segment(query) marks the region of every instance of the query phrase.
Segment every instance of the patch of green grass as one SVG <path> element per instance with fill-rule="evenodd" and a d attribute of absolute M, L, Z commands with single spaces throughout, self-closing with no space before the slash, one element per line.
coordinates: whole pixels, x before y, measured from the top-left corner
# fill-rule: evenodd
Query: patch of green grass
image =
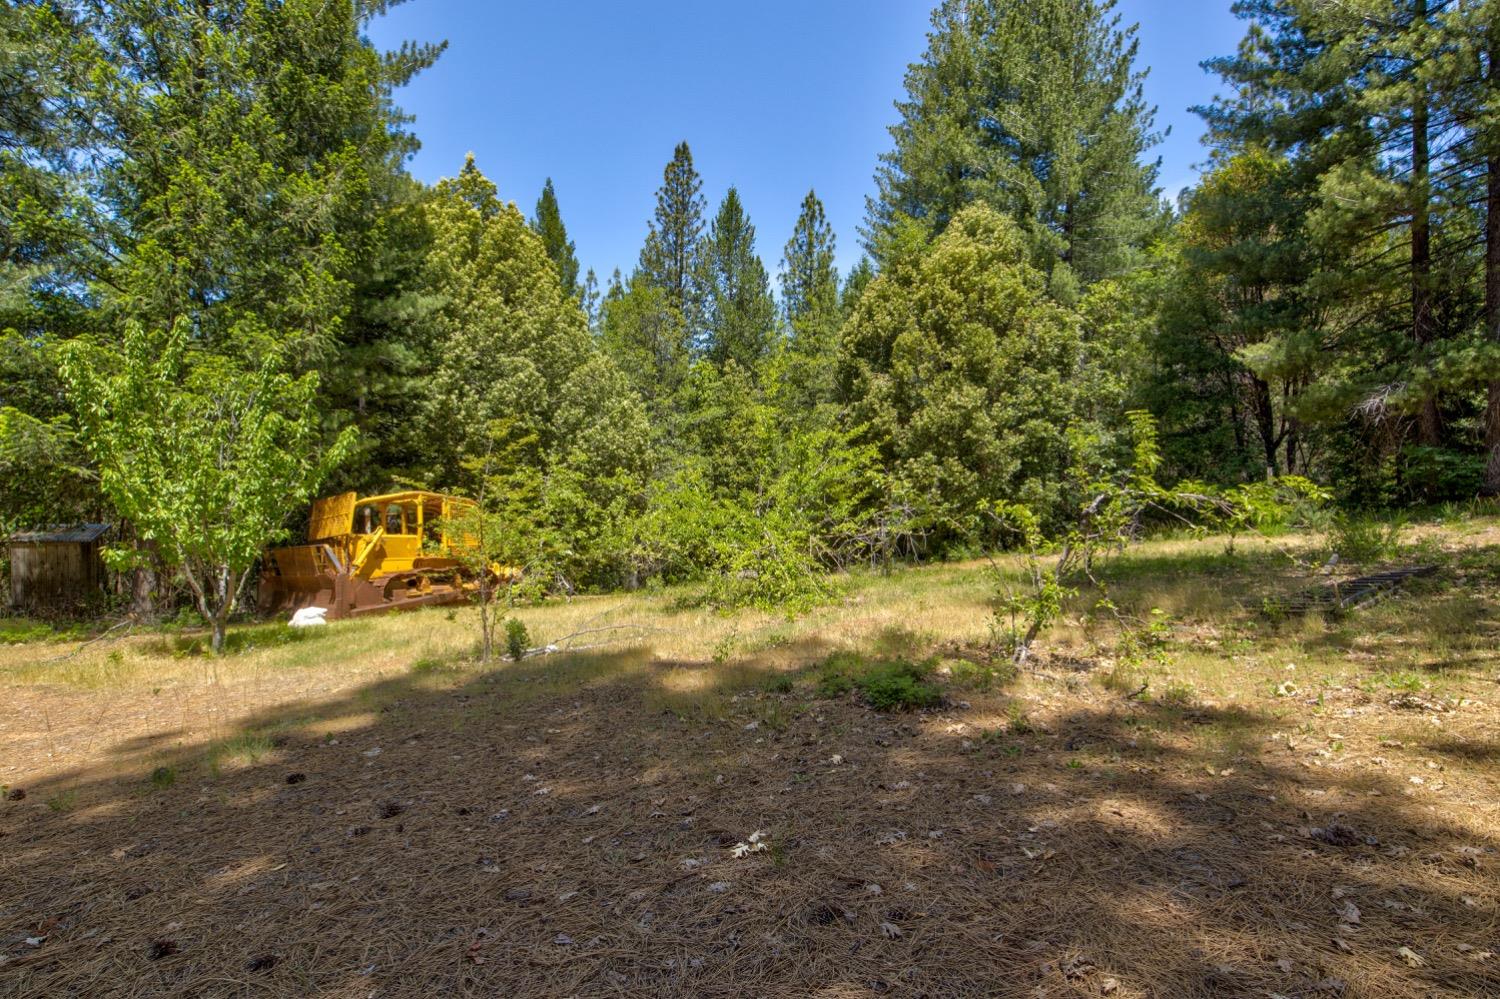
<path fill-rule="evenodd" d="M 238 655 L 257 650 L 274 648 L 312 641 L 327 635 L 329 626 L 293 628 L 279 621 L 233 627 L 226 635 L 221 655 Z M 196 657 L 210 654 L 210 635 L 175 635 L 164 639 L 160 644 L 160 650 L 176 658 Z"/>
<path fill-rule="evenodd" d="M 840 651 L 831 655 L 818 667 L 816 686 L 819 697 L 837 698 L 856 688 L 871 706 L 879 710 L 908 710 L 935 706 L 942 701 L 941 691 L 928 680 L 935 669 L 935 662 L 904 659 L 870 660 L 856 652 Z"/>
<path fill-rule="evenodd" d="M 233 762 L 254 765 L 274 750 L 275 745 L 271 737 L 263 733 L 246 732 L 235 736 L 214 745 L 208 752 L 208 762 L 211 773 L 217 776 L 223 771 L 225 764 Z"/>
<path fill-rule="evenodd" d="M 1013 734 L 1022 735 L 1031 733 L 1034 728 L 1024 707 L 1019 700 L 1012 700 L 1007 707 L 1008 731 Z"/>
<path fill-rule="evenodd" d="M 66 789 L 58 792 L 45 800 L 46 807 L 55 813 L 63 813 L 71 810 L 76 803 L 77 794 L 76 790 Z"/>
<path fill-rule="evenodd" d="M 1006 661 L 995 664 L 976 663 L 964 660 L 954 660 L 949 666 L 950 675 L 955 686 L 965 690 L 988 691 L 997 683 L 1003 685 L 1013 682 L 1019 674 L 1014 664 Z"/>
<path fill-rule="evenodd" d="M 87 629 L 80 623 L 56 623 L 26 618 L 0 618 L 0 644 L 21 644 L 44 641 L 66 641 L 81 640 L 87 636 Z"/>
<path fill-rule="evenodd" d="M 1158 698 L 1160 703 L 1167 706 L 1179 708 L 1188 708 L 1197 703 L 1197 691 L 1193 684 L 1185 681 L 1172 681 L 1165 686 Z"/>
<path fill-rule="evenodd" d="M 457 672 L 461 669 L 461 664 L 456 659 L 440 656 L 424 656 L 414 661 L 410 667 L 411 672 L 418 675 L 426 675 Z"/>
<path fill-rule="evenodd" d="M 1398 670 L 1380 673 L 1366 679 L 1362 685 L 1364 691 L 1372 693 L 1384 689 L 1417 693 L 1426 690 L 1429 684 L 1425 677 L 1415 672 Z"/>
<path fill-rule="evenodd" d="M 768 678 L 762 688 L 769 693 L 778 694 L 790 694 L 795 688 L 795 679 L 790 673 L 777 673 Z"/>
<path fill-rule="evenodd" d="M 171 766 L 158 766 L 151 773 L 149 779 L 152 786 L 159 790 L 164 790 L 174 785 L 177 778 L 177 771 Z"/>

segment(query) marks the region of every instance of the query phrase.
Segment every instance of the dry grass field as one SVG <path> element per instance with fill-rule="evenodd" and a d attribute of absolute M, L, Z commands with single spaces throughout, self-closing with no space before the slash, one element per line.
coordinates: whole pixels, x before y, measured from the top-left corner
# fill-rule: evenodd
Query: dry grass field
<path fill-rule="evenodd" d="M 430 610 L 294 633 L 274 624 L 238 629 L 229 655 L 207 658 L 194 634 L 123 631 L 94 642 L 39 638 L 0 647 L 0 996 L 753 996 L 1476 997 L 1500 993 L 1500 520 L 1478 516 L 1411 528 L 1390 563 L 1440 566 L 1387 600 L 1338 617 L 1283 615 L 1279 601 L 1317 581 L 1312 539 L 1155 541 L 1106 567 L 1114 602 L 1151 625 L 1127 642 L 1080 597 L 1019 676 L 986 659 L 995 587 L 982 562 L 849 577 L 839 600 L 799 618 L 706 610 L 688 590 L 583 598 L 519 610 L 536 641 L 596 647 L 477 667 L 472 611 Z M 871 676 L 901 676 L 939 701 L 923 709 L 876 711 Z"/>

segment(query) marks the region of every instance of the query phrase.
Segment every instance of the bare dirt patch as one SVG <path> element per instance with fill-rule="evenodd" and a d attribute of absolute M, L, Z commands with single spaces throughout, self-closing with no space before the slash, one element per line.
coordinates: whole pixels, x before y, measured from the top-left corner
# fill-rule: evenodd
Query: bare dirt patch
<path fill-rule="evenodd" d="M 855 627 L 787 634 L 739 656 L 683 657 L 688 640 L 474 669 L 289 672 L 295 691 L 270 684 L 213 737 L 185 735 L 160 693 L 23 686 L 28 717 L 43 707 L 76 720 L 127 696 L 139 731 L 100 739 L 58 764 L 32 742 L 17 801 L 0 801 L 0 995 L 523 995 L 1474 996 L 1500 994 L 1500 748 L 1492 654 L 1455 640 L 1436 650 L 1395 603 L 1342 639 L 1334 625 L 1265 626 L 1265 634 L 1185 625 L 1174 676 L 1194 679 L 1197 693 L 1167 692 L 1170 677 L 1145 671 L 1148 695 L 1101 682 L 1120 666 L 1081 647 L 1058 653 L 1012 684 L 979 689 L 939 676 L 946 705 L 926 712 L 875 713 L 853 692 L 821 698 L 813 665 Z M 848 615 L 888 625 L 888 598 L 870 592 L 850 597 Z M 711 649 L 737 626 L 741 645 L 763 641 L 742 622 L 712 622 Z M 926 596 L 946 615 L 956 597 L 928 575 Z M 865 636 L 872 651 L 920 640 L 883 631 Z"/>

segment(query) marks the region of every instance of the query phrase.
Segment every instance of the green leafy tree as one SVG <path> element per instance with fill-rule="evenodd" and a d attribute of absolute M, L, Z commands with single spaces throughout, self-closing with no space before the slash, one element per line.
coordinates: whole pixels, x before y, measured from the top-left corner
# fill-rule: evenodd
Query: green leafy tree
<path fill-rule="evenodd" d="M 675 306 L 666 290 L 656 285 L 640 270 L 624 285 L 617 272 L 601 306 L 600 339 L 602 347 L 644 401 L 659 426 L 663 417 L 670 413 L 678 390 L 691 364 L 692 350 L 691 335 L 681 311 Z"/>
<path fill-rule="evenodd" d="M 542 492 L 542 475 L 537 459 L 538 436 L 510 417 L 473 429 L 470 441 L 473 451 L 462 459 L 467 480 L 473 484 L 473 504 L 458 505 L 440 528 L 450 541 L 443 553 L 458 561 L 465 577 L 475 581 L 475 597 L 480 623 L 480 663 L 488 664 L 493 657 L 500 620 L 499 602 L 511 607 L 519 594 L 544 591 L 557 547 L 557 537 L 546 522 Z"/>
<path fill-rule="evenodd" d="M 547 179 L 536 205 L 532 223 L 557 271 L 560 285 L 565 295 L 572 296 L 581 293 L 578 283 L 579 265 L 575 251 L 575 244 L 569 240 L 561 215 L 551 177 Z"/>
<path fill-rule="evenodd" d="M 227 626 L 254 563 L 268 545 L 284 537 L 289 512 L 305 502 L 352 445 L 351 431 L 328 443 L 321 435 L 316 411 L 318 383 L 314 372 L 295 378 L 279 373 L 278 358 L 269 358 L 253 369 L 221 356 L 189 349 L 188 322 L 180 321 L 167 332 L 151 332 L 132 321 L 118 350 L 73 341 L 65 352 L 62 371 L 78 420 L 83 446 L 98 469 L 102 490 L 143 539 L 152 542 L 168 565 L 182 572 L 199 610 L 212 627 L 212 650 L 221 651 Z"/>
<path fill-rule="evenodd" d="M 591 337 L 578 298 L 563 294 L 544 244 L 513 205 L 502 204 L 470 156 L 458 177 L 439 182 L 425 208 L 433 242 L 424 267 L 424 292 L 439 304 L 426 318 L 425 334 L 437 344 L 438 360 L 432 376 L 428 425 L 434 457 L 434 480 L 474 496 L 486 485 L 474 463 L 493 450 L 492 428 L 503 424 L 516 440 L 528 440 L 526 459 L 543 484 L 534 516 L 556 536 L 557 572 L 594 576 L 608 561 L 595 546 L 611 533 L 608 522 L 629 512 L 630 497 L 640 495 L 649 461 L 649 432 L 645 411 L 623 377 Z M 507 446 L 507 469 L 521 459 L 514 443 Z"/>
<path fill-rule="evenodd" d="M 707 599 L 722 606 L 754 606 L 789 613 L 798 613 L 831 594 L 836 583 L 828 573 L 861 556 L 869 536 L 865 517 L 876 475 L 876 449 L 834 426 L 807 428 L 785 424 L 747 373 L 731 361 L 723 370 L 700 360 L 684 383 L 679 451 L 665 473 L 651 485 L 646 508 L 629 537 L 629 549 L 638 576 L 705 581 Z"/>
<path fill-rule="evenodd" d="M 890 129 L 895 148 L 883 156 L 876 177 L 878 192 L 868 203 L 866 236 L 869 248 L 886 264 L 889 242 L 904 218 L 916 221 L 930 237 L 942 232 L 964 206 L 982 201 L 1016 221 L 1025 237 L 1029 262 L 1042 271 L 1061 300 L 1070 301 L 1079 287 L 1132 268 L 1157 226 L 1156 167 L 1144 157 L 1155 142 L 1152 110 L 1143 101 L 1134 26 L 1121 29 L 1113 0 L 945 0 L 934 10 L 927 51 L 907 72 L 905 98 L 896 104 L 901 120 Z"/>
<path fill-rule="evenodd" d="M 755 251 L 755 228 L 745 213 L 736 188 L 730 187 L 699 250 L 696 281 L 701 293 L 704 327 L 700 352 L 720 367 L 732 361 L 748 371 L 756 372 L 772 348 L 776 332 L 775 309 L 766 269 Z"/>
<path fill-rule="evenodd" d="M 962 535 L 968 514 L 982 501 L 1001 499 L 1027 504 L 1044 520 L 1058 512 L 1063 501 L 1062 473 L 1071 461 L 1063 430 L 1071 425 L 1118 424 L 1118 416 L 1100 421 L 1092 400 L 1101 373 L 1090 360 L 1103 347 L 1089 343 L 1081 316 L 1048 297 L 1044 275 L 1029 264 L 1025 235 L 1005 217 L 982 203 L 963 210 L 930 247 L 883 272 L 869 284 L 845 328 L 840 378 L 852 425 L 864 427 L 867 439 L 879 448 L 887 473 L 928 511 L 939 538 Z"/>
<path fill-rule="evenodd" d="M 1220 159 L 1190 195 L 1165 257 L 1170 265 L 1160 299 L 1163 305 L 1145 390 L 1162 426 L 1164 451 L 1174 465 L 1191 475 L 1223 482 L 1308 471 L 1320 444 L 1312 414 L 1302 406 L 1304 392 L 1325 374 L 1334 355 L 1323 347 L 1331 331 L 1308 278 L 1330 262 L 1322 258 L 1303 221 L 1312 200 L 1288 159 L 1263 149 L 1252 149 Z"/>

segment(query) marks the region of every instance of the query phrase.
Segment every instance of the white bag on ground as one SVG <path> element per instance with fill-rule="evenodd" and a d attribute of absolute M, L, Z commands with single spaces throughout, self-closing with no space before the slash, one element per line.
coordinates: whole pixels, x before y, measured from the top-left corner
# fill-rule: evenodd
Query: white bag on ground
<path fill-rule="evenodd" d="M 289 626 L 294 628 L 327 625 L 326 617 L 327 609 L 319 607 L 307 607 L 299 609 L 295 612 L 289 622 Z"/>

